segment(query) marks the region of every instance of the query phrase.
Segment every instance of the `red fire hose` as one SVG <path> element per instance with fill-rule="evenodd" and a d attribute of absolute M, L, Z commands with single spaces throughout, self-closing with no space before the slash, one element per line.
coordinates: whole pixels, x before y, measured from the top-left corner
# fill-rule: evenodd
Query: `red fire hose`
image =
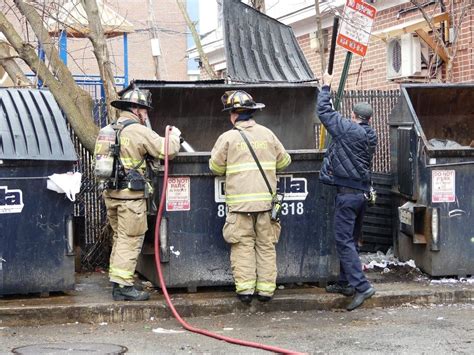
<path fill-rule="evenodd" d="M 154 236 L 154 245 L 156 270 L 159 277 L 161 287 L 166 301 L 174 316 L 178 321 L 186 330 L 220 340 L 239 345 L 261 349 L 277 353 L 286 354 L 301 354 L 301 353 L 290 350 L 242 340 L 228 337 L 205 330 L 194 327 L 189 324 L 179 315 L 171 301 L 167 290 L 161 268 L 159 239 L 160 235 L 160 226 L 162 218 L 163 210 L 166 200 L 166 190 L 168 179 L 168 171 L 169 165 L 168 156 L 169 134 L 172 127 L 170 126 L 166 126 L 164 147 L 165 153 L 165 160 L 163 185 L 160 202 L 155 225 Z"/>

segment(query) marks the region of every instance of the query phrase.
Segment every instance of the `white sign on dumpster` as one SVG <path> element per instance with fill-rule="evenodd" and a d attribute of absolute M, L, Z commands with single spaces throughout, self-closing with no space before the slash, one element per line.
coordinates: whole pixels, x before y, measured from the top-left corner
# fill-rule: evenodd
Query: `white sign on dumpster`
<path fill-rule="evenodd" d="M 167 190 L 166 205 L 166 211 L 190 211 L 190 177 L 170 177 L 168 180 Z"/>
<path fill-rule="evenodd" d="M 337 37 L 337 44 L 351 52 L 357 55 L 364 57 L 366 54 L 369 43 L 370 35 L 377 10 L 376 8 L 360 0 L 347 0 L 344 9 L 342 21 L 343 21 Z"/>
<path fill-rule="evenodd" d="M 455 170 L 432 170 L 432 202 L 435 203 L 451 202 L 455 202 Z"/>

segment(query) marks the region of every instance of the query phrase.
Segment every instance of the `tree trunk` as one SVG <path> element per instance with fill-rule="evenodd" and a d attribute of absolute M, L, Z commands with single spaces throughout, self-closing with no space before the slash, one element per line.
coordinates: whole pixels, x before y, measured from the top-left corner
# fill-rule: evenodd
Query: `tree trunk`
<path fill-rule="evenodd" d="M 218 79 L 216 74 L 209 63 L 207 56 L 202 47 L 199 35 L 194 24 L 190 19 L 184 4 L 181 0 L 176 0 L 178 6 L 185 20 L 187 25 L 191 32 L 197 49 L 205 70 L 211 79 Z"/>
<path fill-rule="evenodd" d="M 322 29 L 322 20 L 320 12 L 319 1 L 320 0 L 315 0 L 316 22 L 317 31 L 317 35 L 319 46 L 319 50 L 321 69 L 321 73 L 324 73 L 326 69 L 325 57 L 324 46 L 324 41 Z"/>
<path fill-rule="evenodd" d="M 27 78 L 19 66 L 15 61 L 13 56 L 11 54 L 11 50 L 9 45 L 4 42 L 0 42 L 0 66 L 3 67 L 8 75 L 12 80 L 15 86 L 26 87 L 31 87 L 32 84 Z"/>
<path fill-rule="evenodd" d="M 82 4 L 87 14 L 89 26 L 89 32 L 88 36 L 92 43 L 94 49 L 94 53 L 97 61 L 105 92 L 106 98 L 108 117 L 109 122 L 114 121 L 117 116 L 117 110 L 110 105 L 110 102 L 118 98 L 115 88 L 115 82 L 110 60 L 106 41 L 96 0 L 82 0 Z"/>
<path fill-rule="evenodd" d="M 57 80 L 49 70 L 44 62 L 39 59 L 33 47 L 27 43 L 26 44 L 1 11 L 0 13 L 0 32 L 3 32 L 8 41 L 17 52 L 19 56 L 41 79 L 50 90 L 61 108 L 65 113 L 69 123 L 85 148 L 91 152 L 94 151 L 95 142 L 98 132 L 98 128 L 94 123 L 92 116 L 92 110 L 87 107 L 81 107 L 77 105 L 78 101 L 71 97 L 69 93 L 74 92 L 74 88 L 69 87 L 66 83 Z M 92 102 L 89 95 L 89 102 Z"/>

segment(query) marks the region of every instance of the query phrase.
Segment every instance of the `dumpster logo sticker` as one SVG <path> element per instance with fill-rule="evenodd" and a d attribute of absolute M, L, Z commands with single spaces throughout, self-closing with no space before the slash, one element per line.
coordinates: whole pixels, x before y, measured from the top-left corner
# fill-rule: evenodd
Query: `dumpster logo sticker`
<path fill-rule="evenodd" d="M 23 198 L 22 191 L 14 189 L 15 190 L 9 190 L 7 186 L 0 186 L 0 214 L 21 213 L 24 206 L 23 202 Z"/>
<path fill-rule="evenodd" d="M 451 202 L 455 202 L 455 170 L 432 170 L 432 202 L 435 203 Z"/>
<path fill-rule="evenodd" d="M 297 178 L 292 175 L 279 175 L 278 178 L 277 187 L 277 191 L 285 194 L 284 201 L 305 201 L 308 194 L 307 183 L 307 178 Z M 225 177 L 215 177 L 215 203 L 225 203 Z"/>

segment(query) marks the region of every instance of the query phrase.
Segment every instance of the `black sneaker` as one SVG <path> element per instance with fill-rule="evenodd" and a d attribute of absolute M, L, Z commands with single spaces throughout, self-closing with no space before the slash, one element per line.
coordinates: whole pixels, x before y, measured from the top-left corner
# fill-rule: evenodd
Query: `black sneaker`
<path fill-rule="evenodd" d="M 114 301 L 144 301 L 149 299 L 149 295 L 147 292 L 138 290 L 133 286 L 125 286 L 114 284 L 112 293 Z"/>
<path fill-rule="evenodd" d="M 253 296 L 252 294 L 237 294 L 238 299 L 243 303 L 246 304 L 250 304 L 252 300 Z"/>
<path fill-rule="evenodd" d="M 347 297 L 350 296 L 354 295 L 355 291 L 355 289 L 349 285 L 344 286 L 336 283 L 336 284 L 329 285 L 325 287 L 326 292 L 331 293 L 338 293 L 342 294 Z"/>
<path fill-rule="evenodd" d="M 371 297 L 375 294 L 375 289 L 372 287 L 368 287 L 370 288 L 363 292 L 356 292 L 353 298 L 353 299 L 349 305 L 346 309 L 349 311 L 351 311 L 355 309 L 363 304 L 365 300 Z"/>
<path fill-rule="evenodd" d="M 258 294 L 257 297 L 258 301 L 263 302 L 269 302 L 272 298 L 272 296 L 267 296 Z"/>

